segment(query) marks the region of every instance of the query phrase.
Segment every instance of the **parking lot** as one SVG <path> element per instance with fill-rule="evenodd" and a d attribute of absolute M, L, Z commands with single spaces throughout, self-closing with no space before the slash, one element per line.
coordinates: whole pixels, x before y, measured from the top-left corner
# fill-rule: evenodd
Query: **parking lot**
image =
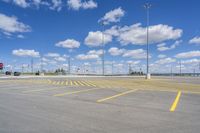
<path fill-rule="evenodd" d="M 23 78 L 8 78 L 0 79 L 0 133 L 35 133 L 41 132 L 56 133 L 54 132 L 64 133 L 68 132 L 81 133 L 95 132 L 96 133 L 131 133 L 135 132 L 142 133 L 154 133 L 158 132 L 167 133 L 197 133 L 200 129 L 200 114 L 200 77 L 187 78 L 181 77 L 179 78 L 175 77 L 171 78 L 167 77 L 155 77 L 150 80 L 146 80 L 142 77 L 27 77 Z"/>

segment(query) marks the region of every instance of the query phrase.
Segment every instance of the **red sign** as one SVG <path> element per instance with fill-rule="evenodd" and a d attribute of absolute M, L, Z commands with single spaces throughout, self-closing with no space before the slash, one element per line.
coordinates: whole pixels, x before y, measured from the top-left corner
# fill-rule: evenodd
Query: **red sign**
<path fill-rule="evenodd" d="M 3 69 L 3 65 L 4 67 L 3 63 L 0 63 L 0 69 Z"/>

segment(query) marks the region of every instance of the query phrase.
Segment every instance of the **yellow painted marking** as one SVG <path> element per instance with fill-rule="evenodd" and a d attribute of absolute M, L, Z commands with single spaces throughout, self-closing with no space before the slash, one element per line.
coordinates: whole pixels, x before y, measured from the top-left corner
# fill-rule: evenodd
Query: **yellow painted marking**
<path fill-rule="evenodd" d="M 50 90 L 54 90 L 56 88 L 51 88 L 47 89 L 40 89 L 32 90 L 22 91 L 22 93 L 26 93 L 37 92 Z"/>
<path fill-rule="evenodd" d="M 64 81 L 63 82 L 62 80 L 61 85 L 64 85 Z"/>
<path fill-rule="evenodd" d="M 94 87 L 96 87 L 96 85 L 91 82 L 87 81 L 89 82 L 86 82 Z"/>
<path fill-rule="evenodd" d="M 74 83 L 76 86 L 79 86 L 77 82 L 75 80 Z"/>
<path fill-rule="evenodd" d="M 85 85 L 90 87 L 91 85 L 84 81 L 82 81 L 83 85 L 84 83 Z"/>
<path fill-rule="evenodd" d="M 52 84 L 55 85 L 56 83 L 56 81 L 53 81 Z"/>
<path fill-rule="evenodd" d="M 65 85 L 68 86 L 68 81 L 67 82 L 66 80 Z"/>
<path fill-rule="evenodd" d="M 73 84 L 73 82 L 71 80 L 70 83 L 71 87 Z"/>
<path fill-rule="evenodd" d="M 77 81 L 81 86 L 85 86 L 81 81 Z"/>
<path fill-rule="evenodd" d="M 89 89 L 77 91 L 68 92 L 59 94 L 52 95 L 58 97 L 67 95 L 79 93 L 91 91 L 100 89 L 101 88 L 97 88 L 93 89 Z"/>
<path fill-rule="evenodd" d="M 174 112 L 177 106 L 181 95 L 181 91 L 178 91 L 178 93 L 170 109 L 170 112 Z"/>
<path fill-rule="evenodd" d="M 98 103 L 103 102 L 107 100 L 108 100 L 119 97 L 120 96 L 125 95 L 129 93 L 131 93 L 137 91 L 137 89 L 133 89 L 135 90 L 131 90 L 124 92 L 120 93 L 116 95 L 115 95 L 105 98 L 97 100 Z"/>
<path fill-rule="evenodd" d="M 59 85 L 60 83 L 60 81 L 59 81 L 55 84 Z"/>

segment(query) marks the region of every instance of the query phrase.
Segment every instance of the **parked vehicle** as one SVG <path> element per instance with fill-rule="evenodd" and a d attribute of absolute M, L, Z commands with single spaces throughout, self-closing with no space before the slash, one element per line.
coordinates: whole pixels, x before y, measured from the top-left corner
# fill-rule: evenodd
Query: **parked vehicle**
<path fill-rule="evenodd" d="M 14 76 L 20 76 L 22 74 L 19 72 L 14 72 Z"/>
<path fill-rule="evenodd" d="M 6 71 L 5 73 L 6 75 L 10 75 L 13 74 L 9 71 Z"/>

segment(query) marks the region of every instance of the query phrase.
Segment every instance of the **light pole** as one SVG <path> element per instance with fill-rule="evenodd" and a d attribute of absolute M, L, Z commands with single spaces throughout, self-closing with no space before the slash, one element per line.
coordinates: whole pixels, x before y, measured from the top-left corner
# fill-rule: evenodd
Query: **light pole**
<path fill-rule="evenodd" d="M 105 44 L 104 39 L 105 39 L 104 32 L 104 27 L 105 29 L 104 25 L 105 26 L 103 22 L 101 23 L 103 28 L 102 31 L 102 51 L 103 49 L 102 54 L 102 75 L 104 75 L 104 42 Z"/>
<path fill-rule="evenodd" d="M 146 10 L 146 14 L 147 28 L 147 35 L 146 42 L 147 40 L 146 44 L 147 43 L 146 47 L 147 51 L 147 56 L 146 54 L 147 58 L 147 64 L 146 62 L 147 66 L 146 70 L 147 68 L 146 73 L 146 79 L 150 79 L 151 78 L 151 74 L 149 72 L 149 9 L 151 8 L 151 4 L 147 3 L 146 4 L 145 2 L 144 7 Z"/>
<path fill-rule="evenodd" d="M 68 60 L 68 72 L 69 76 L 71 73 L 71 61 L 70 63 L 71 60 L 69 55 Z"/>

